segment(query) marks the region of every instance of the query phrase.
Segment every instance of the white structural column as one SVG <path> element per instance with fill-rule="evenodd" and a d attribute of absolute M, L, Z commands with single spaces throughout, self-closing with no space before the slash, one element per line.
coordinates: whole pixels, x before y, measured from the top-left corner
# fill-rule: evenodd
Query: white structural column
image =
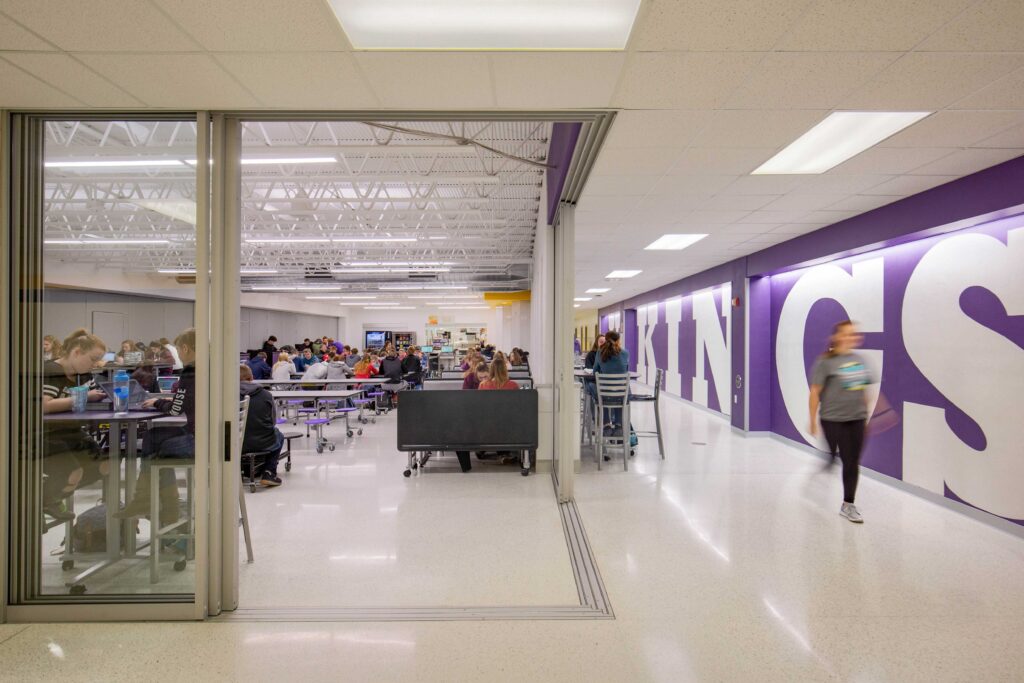
<path fill-rule="evenodd" d="M 574 318 L 573 299 L 575 284 L 575 206 L 568 204 L 562 204 L 555 229 L 555 294 L 554 298 L 555 320 L 554 330 L 556 406 L 556 424 L 555 444 L 557 452 L 559 499 L 565 501 L 573 499 L 573 485 L 576 463 L 579 457 L 578 427 L 579 421 L 579 404 L 573 373 L 573 322 Z"/>
<path fill-rule="evenodd" d="M 554 230 L 547 224 L 545 211 L 539 212 L 534 247 L 534 263 L 530 307 L 530 334 L 526 347 L 530 354 L 530 370 L 538 393 L 539 413 L 539 446 L 537 454 L 538 463 L 544 462 L 548 465 L 552 465 L 554 449 L 554 390 L 552 370 L 554 366 L 553 322 L 554 282 Z"/>

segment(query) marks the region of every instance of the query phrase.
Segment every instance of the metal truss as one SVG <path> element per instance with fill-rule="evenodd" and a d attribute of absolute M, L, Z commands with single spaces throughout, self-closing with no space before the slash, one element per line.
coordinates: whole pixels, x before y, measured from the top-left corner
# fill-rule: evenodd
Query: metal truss
<path fill-rule="evenodd" d="M 255 122 L 243 124 L 242 209 L 242 268 L 277 271 L 266 275 L 243 275 L 243 287 L 312 284 L 352 289 L 380 283 L 462 283 L 474 290 L 529 288 L 535 227 L 543 199 L 541 191 L 551 124 L 537 121 L 428 122 L 383 122 Z M 193 121 L 55 121 L 46 123 L 44 226 L 47 259 L 151 273 L 160 270 L 188 270 L 194 266 L 195 158 L 196 127 Z M 444 272 L 364 273 L 330 272 L 366 262 L 390 264 L 445 263 Z M 130 241 L 149 240 L 159 244 L 105 244 L 108 240 Z M 404 243 L 367 240 L 407 239 Z"/>

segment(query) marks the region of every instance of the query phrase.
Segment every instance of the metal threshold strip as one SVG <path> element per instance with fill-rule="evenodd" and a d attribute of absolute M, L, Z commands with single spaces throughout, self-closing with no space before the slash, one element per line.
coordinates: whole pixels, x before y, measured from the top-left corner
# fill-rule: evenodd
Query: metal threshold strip
<path fill-rule="evenodd" d="M 587 620 L 615 618 L 575 502 L 558 504 L 579 598 L 579 604 L 560 606 L 495 606 L 473 607 L 352 607 L 348 608 L 290 607 L 243 608 L 211 618 L 214 622 L 358 622 L 437 621 Z"/>

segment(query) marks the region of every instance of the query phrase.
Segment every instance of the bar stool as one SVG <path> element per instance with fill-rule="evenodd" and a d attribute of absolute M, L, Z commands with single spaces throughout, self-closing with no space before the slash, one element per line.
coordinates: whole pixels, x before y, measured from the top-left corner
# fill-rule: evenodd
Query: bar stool
<path fill-rule="evenodd" d="M 665 372 L 663 369 L 657 369 L 653 394 L 632 394 L 630 397 L 630 403 L 639 402 L 653 403 L 656 426 L 655 431 L 636 431 L 637 437 L 656 437 L 658 441 L 659 454 L 664 461 L 665 457 L 660 419 L 659 400 L 661 388 L 664 382 Z"/>
<path fill-rule="evenodd" d="M 628 373 L 594 373 L 597 395 L 596 419 L 597 423 L 596 435 L 597 443 L 596 453 L 599 471 L 601 469 L 605 446 L 622 446 L 624 471 L 628 471 L 628 463 L 630 451 L 630 439 L 629 398 L 630 378 Z M 621 410 L 621 435 L 604 435 L 606 409 Z"/>

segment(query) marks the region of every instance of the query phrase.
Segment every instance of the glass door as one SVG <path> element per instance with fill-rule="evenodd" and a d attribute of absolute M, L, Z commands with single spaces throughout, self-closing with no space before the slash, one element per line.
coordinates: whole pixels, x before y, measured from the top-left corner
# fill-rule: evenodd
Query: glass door
<path fill-rule="evenodd" d="M 209 165 L 207 117 L 74 118 L 16 115 L 9 123 L 11 212 L 4 298 L 10 312 L 4 352 L 10 363 L 6 389 L 5 440 L 9 478 L 7 620 L 177 619 L 202 618 L 206 605 L 207 523 L 210 440 Z"/>

